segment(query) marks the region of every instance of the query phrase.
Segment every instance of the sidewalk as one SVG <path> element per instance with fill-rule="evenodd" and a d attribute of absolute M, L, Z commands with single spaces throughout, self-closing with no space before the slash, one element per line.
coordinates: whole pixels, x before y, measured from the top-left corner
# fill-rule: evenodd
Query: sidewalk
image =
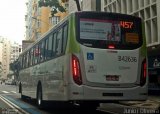
<path fill-rule="evenodd" d="M 158 109 L 160 106 L 160 102 L 155 101 L 151 100 L 146 100 L 148 101 L 130 101 L 126 102 L 128 101 L 124 102 L 120 102 L 120 104 L 129 106 L 139 108 L 153 109 Z"/>
<path fill-rule="evenodd" d="M 160 113 L 160 96 L 150 96 L 149 95 L 148 100 L 144 101 L 122 101 L 119 103 L 102 103 L 99 108 L 101 110 L 107 112 L 113 112 L 119 114 L 123 114 L 126 109 L 129 110 L 143 112 L 141 111 L 146 111 L 151 112 L 155 114 L 156 114 Z"/>

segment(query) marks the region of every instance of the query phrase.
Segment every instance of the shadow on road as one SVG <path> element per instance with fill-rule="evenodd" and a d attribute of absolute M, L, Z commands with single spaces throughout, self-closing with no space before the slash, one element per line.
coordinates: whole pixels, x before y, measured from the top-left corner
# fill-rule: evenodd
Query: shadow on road
<path fill-rule="evenodd" d="M 94 114 L 106 114 L 106 113 L 95 109 L 93 110 L 89 109 L 89 107 L 83 108 L 83 109 L 77 106 L 69 105 L 64 105 L 56 104 L 53 102 L 45 102 L 45 105 L 43 109 L 38 109 L 37 105 L 36 104 L 36 100 L 34 99 L 24 99 L 23 102 L 27 103 L 33 106 L 34 107 L 36 108 L 33 108 L 39 112 L 41 113 L 39 114 L 64 114 L 68 113 L 66 114 L 73 113 L 71 114 L 75 113 L 78 114 L 89 113 L 87 112 Z"/>

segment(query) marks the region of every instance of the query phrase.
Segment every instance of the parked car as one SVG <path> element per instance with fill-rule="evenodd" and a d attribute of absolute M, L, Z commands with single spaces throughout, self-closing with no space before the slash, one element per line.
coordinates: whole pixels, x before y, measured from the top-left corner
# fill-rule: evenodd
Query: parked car
<path fill-rule="evenodd" d="M 12 80 L 7 80 L 5 83 L 5 85 L 14 85 L 14 81 Z"/>

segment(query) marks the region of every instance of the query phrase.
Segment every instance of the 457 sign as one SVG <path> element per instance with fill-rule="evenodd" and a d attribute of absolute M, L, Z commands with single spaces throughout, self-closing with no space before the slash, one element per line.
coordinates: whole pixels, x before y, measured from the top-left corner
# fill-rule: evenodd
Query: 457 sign
<path fill-rule="evenodd" d="M 137 57 L 131 56 L 118 56 L 118 61 L 127 62 L 137 62 Z"/>

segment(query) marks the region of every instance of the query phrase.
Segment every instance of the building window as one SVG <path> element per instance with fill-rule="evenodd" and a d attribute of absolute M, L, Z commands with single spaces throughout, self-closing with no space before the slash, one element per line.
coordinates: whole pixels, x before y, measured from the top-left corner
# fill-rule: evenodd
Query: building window
<path fill-rule="evenodd" d="M 66 2 L 64 6 L 66 10 L 67 12 L 69 8 L 69 6 L 68 1 L 67 4 Z"/>
<path fill-rule="evenodd" d="M 52 16 L 54 17 L 50 17 L 50 22 L 52 25 L 56 25 L 60 20 L 60 16 Z"/>

